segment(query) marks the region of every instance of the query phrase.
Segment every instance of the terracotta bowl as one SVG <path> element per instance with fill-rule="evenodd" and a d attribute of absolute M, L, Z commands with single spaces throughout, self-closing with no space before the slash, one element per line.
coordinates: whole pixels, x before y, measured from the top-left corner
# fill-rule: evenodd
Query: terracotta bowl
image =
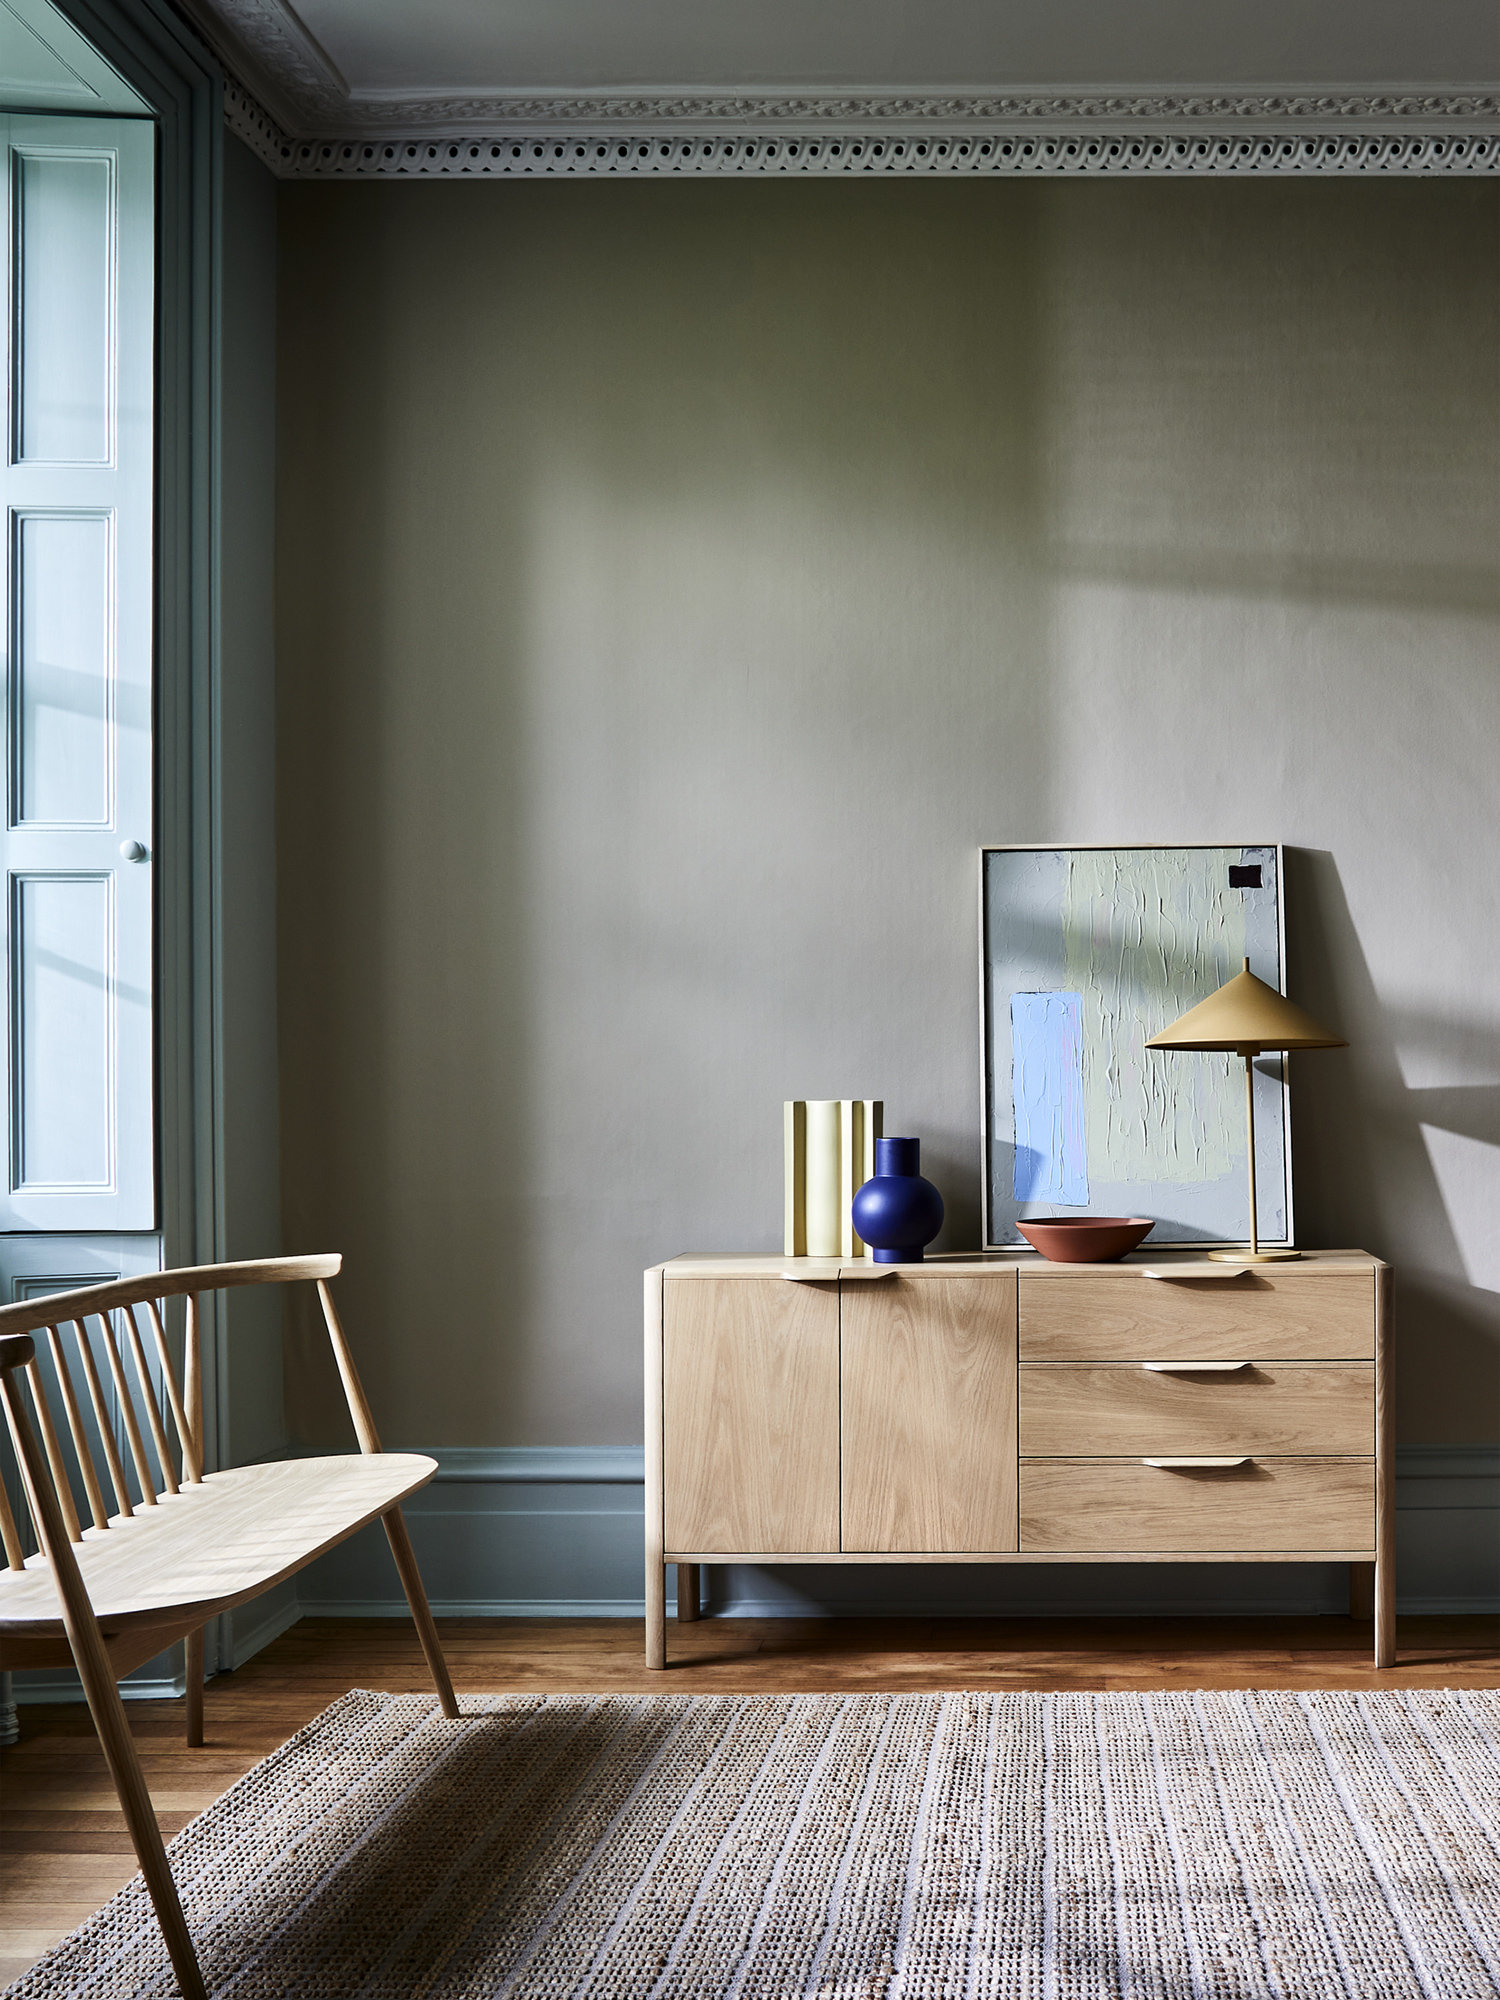
<path fill-rule="evenodd" d="M 1089 1263 L 1117 1260 L 1137 1246 L 1155 1225 L 1151 1218 L 1085 1217 L 1017 1221 L 1017 1229 L 1041 1255 L 1051 1261 Z"/>

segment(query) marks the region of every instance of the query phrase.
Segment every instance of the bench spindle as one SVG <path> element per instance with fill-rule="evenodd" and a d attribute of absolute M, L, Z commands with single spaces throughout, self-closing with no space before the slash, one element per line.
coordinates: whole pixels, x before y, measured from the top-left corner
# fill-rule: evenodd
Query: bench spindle
<path fill-rule="evenodd" d="M 49 1346 L 63 1401 L 69 1429 L 84 1485 L 94 1527 L 108 1529 L 109 1519 L 76 1392 L 66 1361 L 59 1328 L 54 1325 L 46 1328 Z"/>
<path fill-rule="evenodd" d="M 0 1480 L 0 1541 L 3 1545 L 7 1566 L 12 1571 L 24 1571 L 25 1565 L 24 1551 L 4 1483 Z"/>
<path fill-rule="evenodd" d="M 104 1346 L 113 1379 L 130 1450 L 140 1489 L 140 1498 L 142 1506 L 156 1506 L 157 1498 L 141 1433 L 110 1314 L 102 1311 L 98 1316 L 104 1332 Z"/>
<path fill-rule="evenodd" d="M 177 1472 L 172 1459 L 161 1409 L 144 1350 L 134 1304 L 121 1309 L 125 1326 L 163 1484 L 161 1491 L 174 1496 L 180 1490 Z"/>
<path fill-rule="evenodd" d="M 133 1518 L 133 1513 L 124 1468 L 115 1440 L 101 1381 L 88 1337 L 85 1320 L 75 1319 L 70 1322 L 78 1342 L 85 1379 L 119 1513 L 122 1518 Z"/>
<path fill-rule="evenodd" d="M 161 1314 L 156 1300 L 147 1299 L 145 1305 L 162 1371 L 163 1381 L 179 1441 L 181 1462 L 181 1476 L 184 1483 L 201 1484 L 202 1470 L 195 1428 L 188 1417 L 178 1385 Z"/>
<path fill-rule="evenodd" d="M 367 1454 L 377 1453 L 382 1449 L 368 1402 L 354 1366 L 352 1357 L 328 1285 L 319 1279 L 316 1286 L 332 1348 L 361 1452 Z"/>
<path fill-rule="evenodd" d="M 46 1457 L 62 1518 L 70 1540 L 75 1543 L 82 1541 L 82 1529 L 70 1485 L 58 1435 L 49 1405 L 39 1361 L 35 1356 L 27 1365 L 26 1370 Z M 16 1439 L 16 1448 L 19 1456 L 20 1444 Z"/>
<path fill-rule="evenodd" d="M 199 1469 L 197 1477 L 201 1482 L 204 1452 L 202 1354 L 200 1305 L 198 1295 L 191 1292 L 185 1295 L 184 1370 L 184 1400 Z"/>

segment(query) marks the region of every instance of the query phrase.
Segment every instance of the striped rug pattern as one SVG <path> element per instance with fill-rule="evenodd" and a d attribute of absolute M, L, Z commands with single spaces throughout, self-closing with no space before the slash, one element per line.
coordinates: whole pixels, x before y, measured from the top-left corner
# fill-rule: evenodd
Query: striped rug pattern
<path fill-rule="evenodd" d="M 351 1692 L 232 1788 L 172 1843 L 172 1860 L 213 1993 L 242 2000 L 535 1996 L 535 2000 L 992 2000 L 1449 2000 L 1500 1993 L 1500 1692 L 468 1697 L 460 1721 L 444 1722 L 427 1698 Z M 166 1996 L 175 1991 L 145 1894 L 137 1881 L 12 1987 L 9 1996 Z"/>

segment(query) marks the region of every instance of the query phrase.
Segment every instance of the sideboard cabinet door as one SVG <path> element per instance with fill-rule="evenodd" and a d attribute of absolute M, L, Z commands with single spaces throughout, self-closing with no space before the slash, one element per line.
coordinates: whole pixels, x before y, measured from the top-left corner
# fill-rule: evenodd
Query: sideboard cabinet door
<path fill-rule="evenodd" d="M 666 1550 L 697 1554 L 835 1552 L 839 1549 L 839 1306 L 837 1284 L 789 1283 L 780 1278 L 677 1279 L 669 1274 L 665 1280 L 663 1335 L 663 1529 Z"/>
<path fill-rule="evenodd" d="M 1003 1553 L 1017 1550 L 1016 1361 L 1016 1279 L 988 1276 L 907 1278 L 845 1285 L 842 1307 L 843 1449 L 843 1549 L 849 1553 Z"/>

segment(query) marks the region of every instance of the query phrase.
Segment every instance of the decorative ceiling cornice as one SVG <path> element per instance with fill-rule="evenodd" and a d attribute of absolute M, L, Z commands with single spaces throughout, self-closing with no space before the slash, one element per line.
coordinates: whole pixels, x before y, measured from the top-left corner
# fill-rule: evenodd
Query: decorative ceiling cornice
<path fill-rule="evenodd" d="M 339 69 L 296 14 L 277 0 L 173 0 L 220 58 L 232 89 L 254 102 L 265 122 L 285 134 L 304 134 L 341 125 L 346 116 L 351 90 Z"/>
<path fill-rule="evenodd" d="M 1220 92 L 1150 93 L 765 91 L 761 92 L 609 92 L 430 97 L 349 96 L 344 109 L 352 137 L 371 137 L 395 130 L 410 136 L 433 136 L 450 130 L 620 124 L 721 129 L 772 124 L 816 128 L 838 123 L 923 127 L 937 123 L 967 126 L 1107 125 L 1116 123 L 1177 125 L 1184 120 L 1307 126 L 1335 120 L 1371 130 L 1394 121 L 1451 125 L 1456 121 L 1500 119 L 1500 96 L 1419 93 L 1253 94 Z"/>
<path fill-rule="evenodd" d="M 893 94 L 628 96 L 608 94 L 445 100 L 381 100 L 378 118 L 365 116 L 368 104 L 346 97 L 338 117 L 289 132 L 246 87 L 232 81 L 225 97 L 229 124 L 281 178 L 658 177 L 913 174 L 1492 174 L 1500 172 L 1500 99 L 1421 93 L 1323 96 L 1165 95 L 898 96 Z"/>
<path fill-rule="evenodd" d="M 1500 93 L 1412 88 L 1325 91 L 1161 90 L 1106 91 L 672 90 L 505 92 L 443 96 L 352 92 L 330 58 L 282 0 L 178 0 L 216 45 L 229 70 L 228 123 L 279 176 L 291 178 L 809 174 L 1178 173 L 1492 173 L 1500 171 Z"/>

